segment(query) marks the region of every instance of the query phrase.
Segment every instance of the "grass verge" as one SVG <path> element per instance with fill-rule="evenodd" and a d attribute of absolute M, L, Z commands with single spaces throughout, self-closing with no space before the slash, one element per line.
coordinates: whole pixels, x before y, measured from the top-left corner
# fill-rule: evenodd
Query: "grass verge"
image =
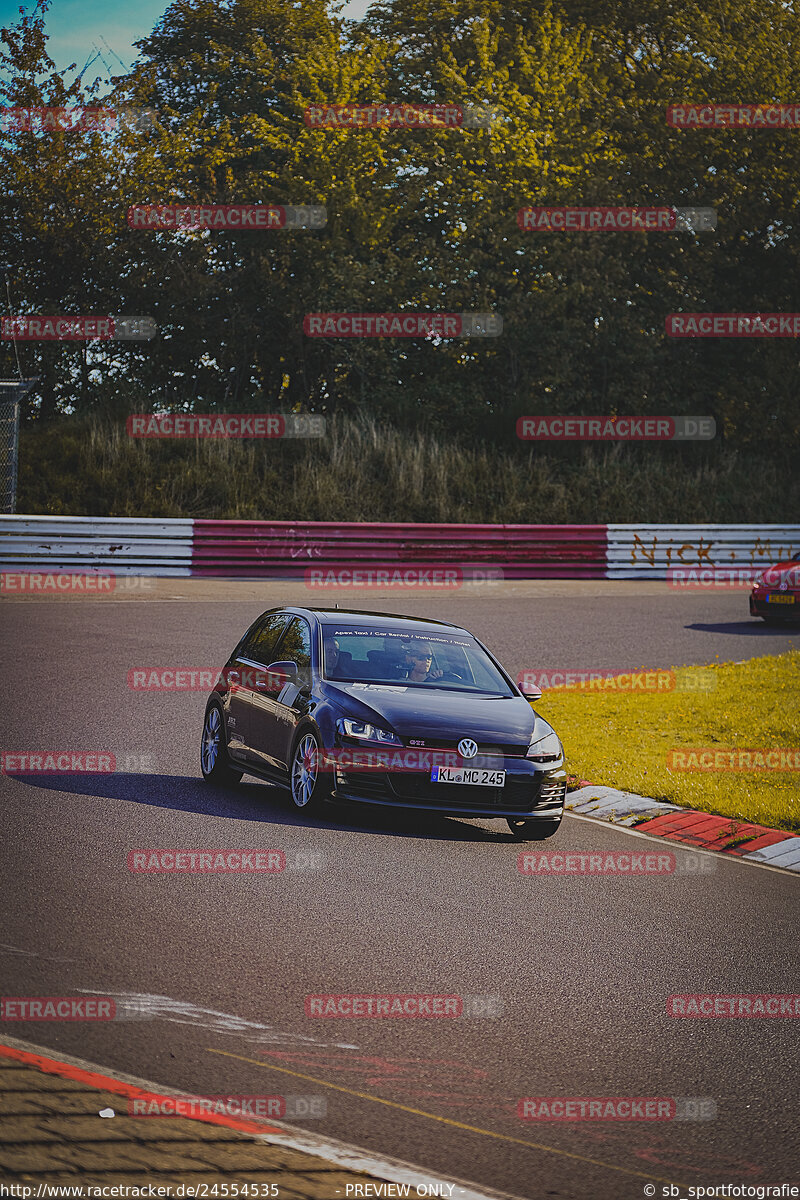
<path fill-rule="evenodd" d="M 126 435 L 124 418 L 67 419 L 24 427 L 21 431 L 18 512 L 29 514 L 277 520 L 558 524 L 611 522 L 752 523 L 785 522 L 789 513 L 800 509 L 800 477 L 790 457 L 740 455 L 723 444 L 520 444 L 506 448 L 456 432 L 446 436 L 425 428 L 401 429 L 364 413 L 352 417 L 332 416 L 324 438 L 279 440 L 135 439 Z M 755 496 L 752 479 L 760 482 Z"/>
<path fill-rule="evenodd" d="M 796 770 L 677 770 L 667 767 L 667 751 L 696 748 L 735 749 L 799 749 L 798 713 L 800 692 L 800 651 L 777 656 L 765 656 L 742 663 L 724 663 L 702 668 L 675 668 L 676 685 L 673 691 L 625 693 L 609 690 L 548 690 L 536 708 L 557 730 L 565 746 L 569 771 L 575 776 L 673 804 L 800 833 L 800 773 Z"/>

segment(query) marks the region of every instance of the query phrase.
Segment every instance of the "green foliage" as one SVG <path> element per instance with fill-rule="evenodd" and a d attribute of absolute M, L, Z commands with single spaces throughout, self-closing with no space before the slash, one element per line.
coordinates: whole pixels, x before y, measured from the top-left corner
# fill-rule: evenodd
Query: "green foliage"
<path fill-rule="evenodd" d="M 466 434 L 446 437 L 430 430 L 406 431 L 363 414 L 351 417 L 340 414 L 329 420 L 327 435 L 315 441 L 139 440 L 126 436 L 124 420 L 68 420 L 24 430 L 21 440 L 19 510 L 28 513 L 165 517 L 363 521 L 558 523 L 591 523 L 611 521 L 770 522 L 779 512 L 800 506 L 800 480 L 766 456 L 743 458 L 725 447 L 649 446 L 557 447 L 535 451 L 524 445 L 506 449 L 476 443 Z M 753 470 L 760 480 L 756 494 L 751 487 Z"/>
<path fill-rule="evenodd" d="M 9 262 L 12 305 L 16 312 L 139 312 L 156 318 L 159 336 L 144 344 L 21 343 L 22 371 L 43 378 L 29 399 L 29 419 L 50 421 L 57 414 L 118 416 L 137 395 L 139 410 L 250 411 L 305 410 L 375 419 L 412 437 L 422 428 L 449 445 L 455 435 L 525 460 L 514 433 L 516 417 L 531 413 L 713 414 L 728 452 L 764 456 L 780 474 L 800 450 L 800 387 L 796 343 L 789 339 L 668 339 L 663 324 L 670 311 L 797 311 L 799 274 L 796 216 L 800 202 L 800 135 L 795 131 L 681 131 L 666 126 L 666 107 L 681 101 L 791 101 L 800 94 L 800 14 L 780 0 L 721 0 L 715 5 L 648 0 L 631 8 L 618 0 L 404 0 L 376 4 L 363 22 L 345 22 L 325 0 L 180 0 L 167 8 L 130 75 L 118 78 L 104 102 L 154 108 L 160 123 L 147 134 L 0 134 L 0 258 Z M 515 219 L 520 206 L 547 203 L 696 205 L 718 209 L 717 233 L 545 234 L 520 232 Z M 320 231 L 147 233 L 127 227 L 130 204 L 172 202 L 325 204 L 329 223 Z M 311 311 L 394 311 L 404 309 L 500 312 L 505 330 L 497 340 L 313 339 L 302 334 L 303 316 Z M 311 103 L 402 99 L 490 106 L 501 116 L 490 128 L 331 130 L 306 127 L 302 112 Z M 4 104 L 80 104 L 93 96 L 59 77 L 47 55 L 42 5 L 0 34 L 0 98 Z M 746 487 L 743 460 L 720 452 L 709 467 L 727 492 L 720 505 L 748 520 L 766 505 Z M 0 341 L 0 373 L 15 373 L 14 348 Z M 778 486 L 768 515 L 784 520 Z M 601 486 L 598 503 L 619 517 Z M 702 468 L 682 459 L 688 479 Z M 649 450 L 657 474 L 664 460 Z"/>

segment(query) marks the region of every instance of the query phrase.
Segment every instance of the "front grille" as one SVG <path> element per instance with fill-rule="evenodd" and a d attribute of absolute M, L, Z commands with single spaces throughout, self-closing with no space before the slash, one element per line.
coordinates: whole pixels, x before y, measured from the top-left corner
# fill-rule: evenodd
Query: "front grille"
<path fill-rule="evenodd" d="M 468 785 L 432 783 L 429 777 L 421 774 L 397 774 L 388 777 L 389 788 L 400 799 L 411 802 L 451 808 L 512 809 L 527 811 L 537 802 L 538 778 L 534 776 L 519 780 L 507 779 L 504 787 L 493 788 Z"/>
<path fill-rule="evenodd" d="M 486 756 L 491 758 L 510 757 L 524 758 L 527 754 L 528 744 L 502 743 L 478 743 L 477 757 Z M 425 739 L 424 751 L 438 750 L 458 754 L 458 740 L 448 741 L 436 741 Z M 464 760 L 466 765 L 474 765 L 476 760 Z M 406 738 L 406 746 L 410 746 L 410 740 Z"/>

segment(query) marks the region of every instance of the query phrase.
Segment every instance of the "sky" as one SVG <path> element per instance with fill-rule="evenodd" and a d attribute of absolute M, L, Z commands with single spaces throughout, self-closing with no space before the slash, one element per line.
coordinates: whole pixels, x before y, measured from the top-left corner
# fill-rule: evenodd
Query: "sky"
<path fill-rule="evenodd" d="M 111 73 L 123 73 L 119 58 L 130 68 L 136 54 L 132 42 L 148 35 L 168 5 L 169 0 L 97 0 L 53 0 L 46 18 L 46 29 L 49 35 L 48 50 L 60 70 L 75 62 L 80 72 L 99 48 L 111 69 L 107 70 L 101 59 L 97 59 L 87 74 L 86 82 L 98 75 L 105 81 Z M 0 0 L 0 27 L 15 23 L 24 0 Z M 348 0 L 342 14 L 353 19 L 364 16 L 369 0 Z M 26 0 L 24 7 L 30 12 L 34 7 L 33 0 Z M 109 44 L 111 54 L 101 40 L 101 36 Z"/>

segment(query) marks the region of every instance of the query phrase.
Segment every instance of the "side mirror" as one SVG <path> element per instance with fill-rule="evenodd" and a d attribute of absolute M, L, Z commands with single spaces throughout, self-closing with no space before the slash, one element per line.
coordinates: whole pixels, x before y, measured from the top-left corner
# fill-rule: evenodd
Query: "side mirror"
<path fill-rule="evenodd" d="M 542 697 L 542 691 L 538 688 L 530 685 L 522 692 L 525 699 L 532 703 L 539 701 Z"/>

